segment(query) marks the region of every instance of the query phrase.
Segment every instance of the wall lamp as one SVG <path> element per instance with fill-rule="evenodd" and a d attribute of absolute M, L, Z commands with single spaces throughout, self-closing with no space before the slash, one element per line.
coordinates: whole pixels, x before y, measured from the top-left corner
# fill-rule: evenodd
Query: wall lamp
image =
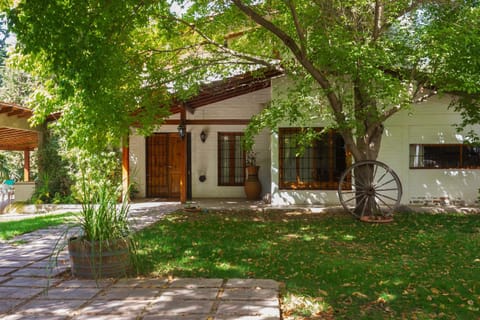
<path fill-rule="evenodd" d="M 205 144 L 206 138 L 207 140 L 207 135 L 205 131 L 203 129 L 200 134 L 200 138 L 203 144 L 204 142 Z"/>
<path fill-rule="evenodd" d="M 182 121 L 177 128 L 178 132 L 179 135 L 182 140 L 183 140 L 186 134 L 186 125 L 184 121 Z"/>

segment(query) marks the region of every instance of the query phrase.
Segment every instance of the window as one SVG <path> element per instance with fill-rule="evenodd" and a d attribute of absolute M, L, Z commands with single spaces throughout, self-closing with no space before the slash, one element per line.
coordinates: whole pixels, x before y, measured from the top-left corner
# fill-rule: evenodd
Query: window
<path fill-rule="evenodd" d="M 410 144 L 410 168 L 431 168 L 436 169 L 471 168 L 480 168 L 480 147 L 471 146 L 462 144 Z"/>
<path fill-rule="evenodd" d="M 240 186 L 244 184 L 245 174 L 245 153 L 242 146 L 243 134 L 244 133 L 220 132 L 218 134 L 218 185 L 227 186 Z"/>
<path fill-rule="evenodd" d="M 341 175 L 347 166 L 347 158 L 345 144 L 342 137 L 338 134 L 332 131 L 322 136 L 322 138 L 317 140 L 309 147 L 305 151 L 302 155 L 297 156 L 298 148 L 298 138 L 301 131 L 299 128 L 281 128 L 279 131 L 279 156 L 280 178 L 280 187 L 286 189 L 318 189 L 333 190 L 338 188 L 338 183 Z M 314 130 L 320 131 L 321 127 Z"/>

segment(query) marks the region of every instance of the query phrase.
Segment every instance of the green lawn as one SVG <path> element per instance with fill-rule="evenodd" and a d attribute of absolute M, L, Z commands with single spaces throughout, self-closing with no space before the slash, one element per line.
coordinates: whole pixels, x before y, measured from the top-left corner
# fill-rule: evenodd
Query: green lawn
<path fill-rule="evenodd" d="M 480 315 L 480 216 L 411 214 L 398 214 L 392 224 L 378 225 L 361 223 L 346 215 L 319 215 L 276 213 L 265 214 L 244 212 L 230 213 L 179 213 L 168 216 L 160 222 L 138 234 L 140 267 L 143 274 L 164 276 L 171 275 L 180 277 L 259 278 L 269 278 L 284 282 L 286 287 L 283 297 L 283 315 L 298 318 L 317 315 L 319 319 L 341 318 L 354 319 L 477 319 Z"/>
<path fill-rule="evenodd" d="M 63 224 L 67 222 L 72 221 L 73 215 L 72 213 L 66 213 L 64 214 L 56 214 L 44 215 L 32 218 L 22 219 L 23 220 L 4 222 L 0 222 L 0 239 L 5 240 L 11 239 L 16 236 L 34 231 L 39 229 L 43 229 L 52 226 Z"/>

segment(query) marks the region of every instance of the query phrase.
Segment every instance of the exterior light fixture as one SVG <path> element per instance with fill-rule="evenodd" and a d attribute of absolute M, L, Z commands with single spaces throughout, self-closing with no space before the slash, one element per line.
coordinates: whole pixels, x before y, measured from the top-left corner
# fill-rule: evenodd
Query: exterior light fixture
<path fill-rule="evenodd" d="M 182 140 L 183 140 L 186 134 L 186 125 L 184 121 L 182 121 L 177 128 L 178 132 L 179 135 Z"/>
<path fill-rule="evenodd" d="M 207 135 L 205 131 L 203 129 L 200 134 L 200 138 L 203 144 L 204 142 L 205 144 L 206 138 L 207 140 Z"/>

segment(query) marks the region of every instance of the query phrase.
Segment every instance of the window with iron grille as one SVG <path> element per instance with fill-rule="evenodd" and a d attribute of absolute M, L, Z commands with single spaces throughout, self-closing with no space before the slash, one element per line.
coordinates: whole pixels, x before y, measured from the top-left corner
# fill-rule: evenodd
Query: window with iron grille
<path fill-rule="evenodd" d="M 341 175 L 346 168 L 348 159 L 345 144 L 343 138 L 338 134 L 332 131 L 325 134 L 319 139 L 313 142 L 312 145 L 306 148 L 303 154 L 298 154 L 299 150 L 299 137 L 301 133 L 301 128 L 281 128 L 279 131 L 279 147 L 280 187 L 284 189 L 316 189 L 333 190 L 337 189 Z M 321 127 L 314 130 L 320 131 Z"/>
<path fill-rule="evenodd" d="M 473 168 L 480 168 L 480 147 L 461 144 L 410 144 L 410 169 L 450 169 Z"/>
<path fill-rule="evenodd" d="M 242 143 L 243 137 L 243 133 L 235 132 L 218 132 L 218 185 L 225 186 L 240 186 L 244 184 L 245 176 L 245 154 Z"/>

